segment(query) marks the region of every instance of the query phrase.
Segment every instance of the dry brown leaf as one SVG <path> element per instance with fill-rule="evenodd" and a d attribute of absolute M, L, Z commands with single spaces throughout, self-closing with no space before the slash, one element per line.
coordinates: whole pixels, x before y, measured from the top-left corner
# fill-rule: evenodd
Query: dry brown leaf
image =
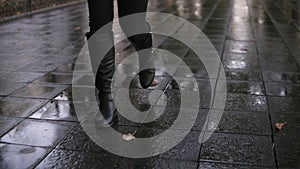
<path fill-rule="evenodd" d="M 126 134 L 124 134 L 122 138 L 123 140 L 127 141 L 131 141 L 136 138 L 130 133 Z"/>
<path fill-rule="evenodd" d="M 288 123 L 286 122 L 280 123 L 278 122 L 274 124 L 275 128 L 279 130 L 282 130 L 282 127 L 286 124 Z"/>
<path fill-rule="evenodd" d="M 152 85 L 152 87 L 157 85 L 159 83 L 154 79 L 152 82 L 151 87 Z"/>
<path fill-rule="evenodd" d="M 80 30 L 82 28 L 78 26 L 73 29 L 75 30 Z"/>

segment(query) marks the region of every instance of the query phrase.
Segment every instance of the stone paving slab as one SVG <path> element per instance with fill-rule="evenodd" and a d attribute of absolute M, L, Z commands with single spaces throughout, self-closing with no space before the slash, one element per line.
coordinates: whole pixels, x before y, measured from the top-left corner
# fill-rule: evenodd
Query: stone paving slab
<path fill-rule="evenodd" d="M 53 147 L 59 142 L 60 142 L 63 137 L 71 130 L 74 125 L 74 123 L 68 122 L 58 122 L 48 121 L 36 120 L 26 119 L 19 124 L 2 137 L 1 138 L 1 142 L 20 144 L 27 145 L 45 147 Z M 23 136 L 25 135 L 26 137 Z"/>
<path fill-rule="evenodd" d="M 201 151 L 200 158 L 203 159 L 238 164 L 256 165 L 263 166 L 275 166 L 274 156 L 272 148 L 271 136 L 236 135 L 228 134 L 224 134 L 214 133 L 212 137 L 208 141 L 203 144 Z"/>
<path fill-rule="evenodd" d="M 79 4 L 35 14 L 31 16 L 0 23 L 0 154 L 0 168 L 14 169 L 41 168 L 95 168 L 114 169 L 133 168 L 158 169 L 162 168 L 213 169 L 249 169 L 282 169 L 294 169 L 299 168 L 300 147 L 299 143 L 299 81 L 300 77 L 299 56 L 299 23 L 295 17 L 290 15 L 289 10 L 295 11 L 298 1 L 244 0 L 226 0 L 168 1 L 150 0 L 149 11 L 161 11 L 179 16 L 193 23 L 204 32 L 211 41 L 219 55 L 225 70 L 227 87 L 227 95 L 224 114 L 211 138 L 200 144 L 198 139 L 209 111 L 211 98 L 209 77 L 204 65 L 188 47 L 176 39 L 154 34 L 154 46 L 177 54 L 191 69 L 191 74 L 181 65 L 176 68 L 176 74 L 180 77 L 177 82 L 168 74 L 162 70 L 157 71 L 157 78 L 159 85 L 141 90 L 136 74 L 127 75 L 127 71 L 132 69 L 131 65 L 122 64 L 122 60 L 134 51 L 129 42 L 125 41 L 116 45 L 116 58 L 117 68 L 123 75 L 122 84 L 116 87 L 116 92 L 128 90 L 124 84 L 132 78 L 128 96 L 115 97 L 115 102 L 125 107 L 131 104 L 141 110 L 147 110 L 153 103 L 148 101 L 149 92 L 160 90 L 165 94 L 157 100 L 157 104 L 150 112 L 148 118 L 152 115 L 159 116 L 155 121 L 143 124 L 131 121 L 120 115 L 118 119 L 118 126 L 114 126 L 115 130 L 121 133 L 133 133 L 135 137 L 148 137 L 162 133 L 172 125 L 177 118 L 180 102 L 180 89 L 191 95 L 200 93 L 200 110 L 194 110 L 198 106 L 186 101 L 185 112 L 198 111 L 198 116 L 192 130 L 182 142 L 167 152 L 150 158 L 132 159 L 111 154 L 97 145 L 85 132 L 79 123 L 84 118 L 76 115 L 74 104 L 83 105 L 88 108 L 87 114 L 96 110 L 96 103 L 90 98 L 77 99 L 72 97 L 72 85 L 73 71 L 76 61 L 78 68 L 75 73 L 76 81 L 73 87 L 82 89 L 81 95 L 94 94 L 90 70 L 87 60 L 76 60 L 78 54 L 84 42 L 85 34 L 88 30 L 87 22 L 88 16 L 86 4 Z M 281 131 L 275 128 L 274 124 L 286 122 Z M 124 35 L 117 25 L 115 31 L 116 37 Z M 187 126 L 179 123 L 177 130 L 182 132 Z M 203 41 L 196 39 L 193 45 L 203 45 Z M 206 133 L 210 132 L 213 125 L 206 128 Z M 173 32 L 181 28 L 175 27 L 169 30 Z M 195 76 L 197 87 L 192 83 Z"/>

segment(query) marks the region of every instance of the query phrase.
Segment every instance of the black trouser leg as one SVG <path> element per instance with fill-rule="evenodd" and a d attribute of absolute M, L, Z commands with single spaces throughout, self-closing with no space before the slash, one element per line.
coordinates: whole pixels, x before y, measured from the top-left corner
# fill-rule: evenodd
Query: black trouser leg
<path fill-rule="evenodd" d="M 87 33 L 89 51 L 92 64 L 93 70 L 97 70 L 95 76 L 95 85 L 99 92 L 96 92 L 99 100 L 99 108 L 105 120 L 103 123 L 105 125 L 109 125 L 114 122 L 115 108 L 112 98 L 111 89 L 112 80 L 115 68 L 115 54 L 113 45 L 114 45 L 113 39 L 112 24 L 110 24 L 103 29 L 103 26 L 113 22 L 113 0 L 88 0 L 89 12 L 89 21 L 90 31 L 91 32 Z M 110 46 L 112 47 L 105 55 L 101 61 L 99 54 L 104 51 L 101 51 L 103 46 Z M 93 37 L 89 39 L 92 35 Z M 101 31 L 98 30 L 101 29 Z"/>
<path fill-rule="evenodd" d="M 114 12 L 113 11 L 113 0 L 88 0 L 89 18 L 89 23 L 90 31 L 92 34 L 96 32 L 97 30 L 101 28 L 108 23 L 112 21 L 113 21 Z M 103 30 L 108 32 L 112 31 L 112 27 L 108 27 L 107 30 Z"/>
<path fill-rule="evenodd" d="M 113 10 L 113 0 L 88 0 L 89 14 L 89 19 L 90 33 L 88 34 L 88 38 L 92 35 L 96 33 L 105 34 L 110 35 L 111 39 L 106 40 L 102 39 L 96 39 L 92 45 L 93 50 L 89 49 L 91 57 L 92 65 L 99 65 L 92 62 L 98 62 L 97 57 L 97 45 L 103 45 L 103 43 L 113 43 L 112 28 L 112 24 L 104 29 L 104 31 L 102 27 L 108 23 L 112 22 L 114 13 Z M 93 67 L 94 70 L 97 69 L 96 78 L 96 87 L 100 92 L 98 96 L 100 101 L 100 110 L 103 115 L 105 119 L 109 124 L 113 121 L 113 117 L 115 108 L 114 107 L 111 95 L 111 84 L 114 71 L 114 49 L 111 49 L 104 57 L 101 62 L 100 66 L 97 68 Z M 146 12 L 148 0 L 118 0 L 118 11 L 120 17 L 131 14 L 136 13 L 142 12 Z M 150 48 L 152 45 L 151 37 L 149 33 L 138 35 L 128 38 L 133 43 L 137 50 L 146 48 Z M 148 30 L 145 32 L 150 32 L 150 27 L 146 22 L 144 17 L 140 17 L 134 21 L 138 25 L 134 25 L 133 29 L 143 29 Z M 127 32 L 127 30 L 132 28 L 129 23 L 124 24 L 120 23 L 125 33 Z M 97 30 L 99 29 L 103 30 L 100 32 Z M 102 35 L 98 35 L 96 36 L 103 37 Z"/>
<path fill-rule="evenodd" d="M 89 20 L 90 32 L 88 36 L 92 36 L 96 32 L 100 35 L 95 36 L 102 39 L 95 40 L 93 46 L 95 53 L 90 49 L 91 62 L 99 62 L 99 57 L 97 53 L 97 45 L 101 46 L 102 45 L 106 45 L 113 46 L 113 41 L 112 24 L 106 26 L 103 30 L 103 26 L 113 21 L 113 0 L 88 0 L 89 16 Z M 92 68 L 97 70 L 95 84 L 97 89 L 102 93 L 111 93 L 111 83 L 114 71 L 114 64 L 115 60 L 114 51 L 113 47 L 104 57 L 101 62 L 101 64 L 93 64 L 95 65 L 99 65 L 99 68 Z M 101 29 L 101 31 L 97 30 Z"/>
<path fill-rule="evenodd" d="M 129 15 L 137 13 L 145 13 L 147 10 L 148 0 L 118 0 L 118 13 L 120 18 Z M 129 22 L 124 23 L 120 22 L 120 25 L 125 34 L 130 31 L 135 30 L 135 32 L 150 32 L 150 28 L 148 24 L 145 19 L 145 15 L 138 15 L 140 16 L 135 16 L 134 19 L 130 20 L 125 20 Z M 150 33 L 145 33 L 147 34 L 141 34 L 129 37 L 129 39 L 133 44 L 137 43 L 141 43 L 145 41 L 148 37 Z"/>
<path fill-rule="evenodd" d="M 128 19 L 124 20 L 120 19 L 120 25 L 125 34 L 127 34 L 128 38 L 131 42 L 137 51 L 145 49 L 150 49 L 145 52 L 139 52 L 139 60 L 140 72 L 139 74 L 141 86 L 145 88 L 149 87 L 154 79 L 155 75 L 155 69 L 145 69 L 145 68 L 154 66 L 154 62 L 151 49 L 152 45 L 152 37 L 150 33 L 151 30 L 149 25 L 146 21 L 146 14 L 140 14 L 136 15 L 128 21 Z M 118 7 L 119 17 L 121 17 L 137 13 L 145 13 L 147 10 L 148 0 L 118 0 Z M 139 34 L 132 36 L 130 36 L 129 32 L 144 32 L 143 34 Z"/>

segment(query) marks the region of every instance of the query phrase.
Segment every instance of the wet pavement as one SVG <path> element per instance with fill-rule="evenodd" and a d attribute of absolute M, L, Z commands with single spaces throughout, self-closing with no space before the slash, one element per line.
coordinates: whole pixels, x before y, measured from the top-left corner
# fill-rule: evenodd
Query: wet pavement
<path fill-rule="evenodd" d="M 82 117 L 76 116 L 74 104 L 87 104 L 80 100 L 73 99 L 71 83 L 75 80 L 74 87 L 87 87 L 92 80 L 89 66 L 84 62 L 77 63 L 76 76 L 72 80 L 75 63 L 85 39 L 84 34 L 88 31 L 87 20 L 87 5 L 83 3 L 40 13 L 6 22 L 0 24 L 0 132 L 0 168 L 6 169 L 39 168 L 77 168 L 134 169 L 139 168 L 163 169 L 167 168 L 182 169 L 223 169 L 227 168 L 238 169 L 263 169 L 267 168 L 292 169 L 300 168 L 300 96 L 300 2 L 296 0 L 175 0 L 166 1 L 150 0 L 149 11 L 160 11 L 176 15 L 186 19 L 202 30 L 211 41 L 219 54 L 226 72 L 227 94 L 224 114 L 212 137 L 200 145 L 198 139 L 210 105 L 210 86 L 208 75 L 202 62 L 196 59 L 196 55 L 181 43 L 173 39 L 154 34 L 154 46 L 162 49 L 169 50 L 181 57 L 192 70 L 192 74 L 180 66 L 175 70 L 180 80 L 176 81 L 163 71 L 158 71 L 156 77 L 159 85 L 144 89 L 140 88 L 137 76 L 131 82 L 129 100 L 117 97 L 114 101 L 125 105 L 130 103 L 141 110 L 150 106 L 146 96 L 153 90 L 162 90 L 166 96 L 151 111 L 155 114 L 161 115 L 154 121 L 143 124 L 133 122 L 121 116 L 116 130 L 123 133 L 133 133 L 137 138 L 154 136 L 169 128 L 177 117 L 180 101 L 180 88 L 192 94 L 196 91 L 190 78 L 196 78 L 201 98 L 199 113 L 191 132 L 177 146 L 162 154 L 149 158 L 132 159 L 115 155 L 96 145 L 84 131 L 79 122 Z M 116 46 L 116 60 L 118 64 L 133 51 L 127 40 Z M 276 129 L 274 123 L 286 123 L 281 130 Z M 125 71 L 129 65 L 120 64 L 118 68 Z M 134 75 L 124 73 L 124 82 Z M 184 111 L 192 111 L 196 105 L 189 105 Z M 117 37 L 122 35 L 118 27 L 114 30 Z M 90 102 L 90 110 L 84 110 L 88 113 L 95 109 Z M 116 90 L 127 90 L 121 84 Z M 185 128 L 185 124 L 179 124 L 178 130 Z"/>

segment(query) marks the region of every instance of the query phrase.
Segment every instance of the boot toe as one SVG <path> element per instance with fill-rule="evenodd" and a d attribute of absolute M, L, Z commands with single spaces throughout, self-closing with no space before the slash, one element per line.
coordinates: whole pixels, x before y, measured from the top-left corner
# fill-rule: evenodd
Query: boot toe
<path fill-rule="evenodd" d="M 143 89 L 144 87 L 144 89 L 147 88 L 151 86 L 153 81 L 155 77 L 155 70 L 153 69 L 146 69 L 148 70 L 144 70 L 139 73 L 139 77 L 140 83 Z"/>

